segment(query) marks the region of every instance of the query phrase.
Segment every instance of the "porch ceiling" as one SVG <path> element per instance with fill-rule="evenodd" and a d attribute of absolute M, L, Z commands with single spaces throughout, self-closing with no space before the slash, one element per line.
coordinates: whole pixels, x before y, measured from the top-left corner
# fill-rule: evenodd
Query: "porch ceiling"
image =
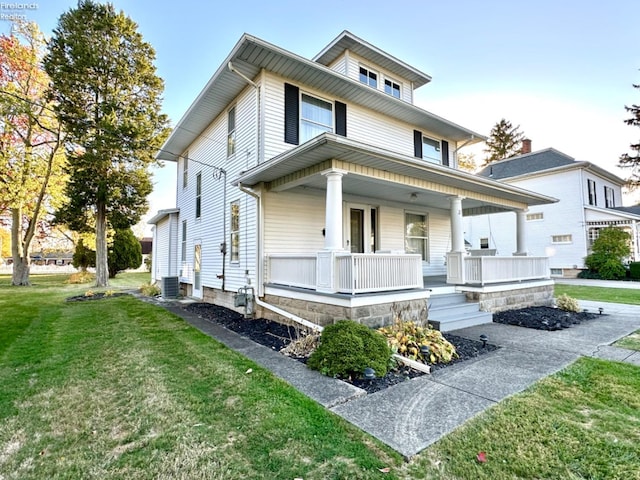
<path fill-rule="evenodd" d="M 320 172 L 330 168 L 338 168 L 349 172 L 343 178 L 343 194 L 379 199 L 392 202 L 449 209 L 449 197 L 459 195 L 464 197 L 463 206 L 465 216 L 524 208 L 528 206 L 556 202 L 556 199 L 496 181 L 392 152 L 331 134 L 323 134 L 308 142 L 266 162 L 240 175 L 236 182 L 249 186 L 264 182 L 268 189 L 275 191 L 294 190 L 326 190 L 326 180 Z"/>

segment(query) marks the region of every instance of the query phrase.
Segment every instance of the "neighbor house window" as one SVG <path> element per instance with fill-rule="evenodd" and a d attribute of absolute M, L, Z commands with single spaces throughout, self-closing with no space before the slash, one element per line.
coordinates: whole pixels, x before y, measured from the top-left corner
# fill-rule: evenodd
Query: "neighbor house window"
<path fill-rule="evenodd" d="M 589 228 L 588 233 L 589 246 L 590 246 L 594 243 L 593 242 L 599 238 L 600 228 Z"/>
<path fill-rule="evenodd" d="M 333 132 L 333 104 L 324 100 L 302 93 L 301 98 L 300 138 L 300 142 L 302 143 L 325 132 Z"/>
<path fill-rule="evenodd" d="M 588 185 L 588 201 L 589 205 L 597 205 L 596 190 L 596 184 L 594 180 L 587 179 Z"/>
<path fill-rule="evenodd" d="M 552 238 L 552 243 L 558 244 L 567 243 L 572 243 L 572 235 L 570 234 L 566 234 L 564 235 L 553 235 Z"/>
<path fill-rule="evenodd" d="M 428 240 L 427 217 L 426 215 L 406 212 L 405 215 L 405 249 L 407 254 L 420 254 L 423 261 L 428 261 Z"/>
<path fill-rule="evenodd" d="M 529 221 L 538 221 L 543 220 L 543 213 L 541 212 L 537 212 L 535 213 L 530 213 L 526 214 L 526 220 Z"/>
<path fill-rule="evenodd" d="M 183 189 L 187 187 L 188 177 L 188 162 L 189 164 L 188 151 L 183 158 Z"/>
<path fill-rule="evenodd" d="M 439 141 L 423 136 L 422 139 L 422 158 L 431 162 L 437 163 L 441 163 L 442 157 L 441 150 L 441 146 Z"/>
<path fill-rule="evenodd" d="M 550 274 L 553 276 L 563 276 L 563 270 L 560 268 L 551 268 L 550 270 Z"/>
<path fill-rule="evenodd" d="M 181 260 L 182 262 L 186 262 L 187 258 L 187 222 L 185 219 L 182 223 L 181 249 Z"/>
<path fill-rule="evenodd" d="M 235 106 L 228 110 L 228 132 L 227 151 L 227 155 L 231 156 L 235 153 L 236 143 L 236 121 Z"/>
<path fill-rule="evenodd" d="M 614 192 L 613 188 L 605 186 L 604 188 L 605 200 L 605 207 L 608 208 L 614 208 L 615 206 Z"/>
<path fill-rule="evenodd" d="M 195 217 L 200 219 L 201 215 L 201 204 L 202 182 L 202 177 L 201 172 L 199 172 L 196 177 L 196 196 L 195 213 Z"/>
<path fill-rule="evenodd" d="M 231 213 L 231 258 L 230 257 L 231 262 L 239 262 L 240 242 L 240 205 L 238 201 L 234 201 L 236 202 L 232 202 L 230 207 Z"/>
<path fill-rule="evenodd" d="M 489 238 L 487 237 L 482 237 L 479 242 L 480 244 L 480 248 L 483 249 L 488 249 L 489 247 Z"/>
<path fill-rule="evenodd" d="M 394 97 L 399 99 L 400 97 L 400 85 L 397 83 L 389 79 L 385 79 L 384 92 Z"/>
<path fill-rule="evenodd" d="M 360 82 L 364 83 L 374 88 L 377 88 L 377 73 L 374 72 L 365 67 L 360 66 L 359 71 L 359 78 Z"/>

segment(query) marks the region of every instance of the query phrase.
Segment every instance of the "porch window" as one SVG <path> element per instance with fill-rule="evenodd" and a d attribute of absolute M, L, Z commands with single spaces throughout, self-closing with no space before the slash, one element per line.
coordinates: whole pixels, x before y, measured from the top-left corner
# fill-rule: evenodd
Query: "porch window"
<path fill-rule="evenodd" d="M 302 93 L 301 99 L 300 142 L 303 143 L 325 132 L 333 132 L 333 104 L 324 100 Z"/>
<path fill-rule="evenodd" d="M 240 205 L 238 201 L 232 202 L 230 207 L 231 213 L 231 247 L 230 258 L 231 262 L 239 262 L 240 242 Z"/>
<path fill-rule="evenodd" d="M 423 261 L 428 262 L 428 240 L 427 215 L 405 212 L 405 251 L 409 254 L 420 254 Z"/>
<path fill-rule="evenodd" d="M 385 79 L 385 84 L 384 88 L 385 92 L 386 93 L 396 98 L 400 99 L 400 85 L 397 83 L 389 79 Z"/>
<path fill-rule="evenodd" d="M 201 216 L 201 201 L 202 181 L 202 177 L 201 172 L 199 172 L 196 177 L 196 193 L 195 216 L 198 220 Z"/>
<path fill-rule="evenodd" d="M 608 208 L 614 208 L 615 206 L 614 192 L 613 188 L 605 186 L 604 185 L 605 203 L 605 207 Z"/>
<path fill-rule="evenodd" d="M 181 249 L 181 260 L 182 262 L 186 262 L 187 256 L 187 222 L 185 219 L 182 223 Z"/>
<path fill-rule="evenodd" d="M 595 228 L 591 227 L 593 228 L 589 228 L 588 232 L 589 248 L 593 245 L 593 242 L 599 238 L 600 228 Z"/>
<path fill-rule="evenodd" d="M 228 131 L 227 152 L 227 156 L 231 156 L 234 155 L 236 146 L 236 117 L 235 106 L 228 110 Z"/>
<path fill-rule="evenodd" d="M 593 206 L 597 205 L 596 190 L 596 184 L 594 180 L 589 179 L 587 180 L 588 186 L 588 199 L 589 205 L 593 205 Z"/>
<path fill-rule="evenodd" d="M 366 67 L 360 66 L 359 71 L 359 81 L 374 88 L 377 88 L 377 74 Z"/>

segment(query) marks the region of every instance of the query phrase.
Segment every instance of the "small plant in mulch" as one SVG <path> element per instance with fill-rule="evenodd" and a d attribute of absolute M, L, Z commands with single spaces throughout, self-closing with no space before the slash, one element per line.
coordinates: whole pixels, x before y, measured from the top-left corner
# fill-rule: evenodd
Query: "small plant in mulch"
<path fill-rule="evenodd" d="M 69 297 L 65 300 L 68 302 L 78 302 L 87 301 L 98 300 L 106 298 L 111 298 L 120 296 L 129 295 L 127 293 L 119 292 L 112 290 L 107 290 L 103 292 L 94 292 L 93 290 L 89 290 L 84 293 L 85 294 Z"/>
<path fill-rule="evenodd" d="M 556 306 L 561 310 L 569 312 L 580 312 L 580 307 L 577 299 L 571 297 L 566 294 L 563 294 L 556 298 Z"/>
<path fill-rule="evenodd" d="M 317 370 L 326 375 L 339 378 L 361 378 L 365 369 L 370 368 L 374 369 L 376 377 L 383 377 L 387 372 L 391 357 L 391 351 L 384 337 L 377 332 L 365 326 L 350 320 L 342 320 L 326 327 L 322 332 L 319 345 L 309 358 L 307 364 L 311 368 Z"/>
<path fill-rule="evenodd" d="M 405 357 L 415 360 L 433 364 L 438 363 L 448 363 L 458 356 L 454 345 L 445 339 L 440 331 L 434 329 L 429 325 L 421 326 L 412 321 L 405 321 L 398 319 L 391 325 L 377 330 L 386 338 L 389 345 L 393 352 Z M 428 347 L 428 352 L 425 356 L 421 351 L 422 346 Z"/>
<path fill-rule="evenodd" d="M 297 337 L 279 351 L 282 353 L 293 358 L 300 359 L 306 359 L 315 351 L 319 344 L 320 334 L 313 332 L 299 331 Z"/>

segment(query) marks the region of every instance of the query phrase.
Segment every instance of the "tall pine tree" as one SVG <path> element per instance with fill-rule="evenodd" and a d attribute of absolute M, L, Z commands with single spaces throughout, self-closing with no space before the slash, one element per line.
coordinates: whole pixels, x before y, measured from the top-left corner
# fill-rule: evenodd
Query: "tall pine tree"
<path fill-rule="evenodd" d="M 44 61 L 45 68 L 51 79 L 60 120 L 68 133 L 67 148 L 69 152 L 70 180 L 66 192 L 69 201 L 57 212 L 57 219 L 79 232 L 94 227 L 96 235 L 96 286 L 108 285 L 107 230 L 127 228 L 136 223 L 148 208 L 146 197 L 153 189 L 148 167 L 154 162 L 154 155 L 166 136 L 167 117 L 160 113 L 163 82 L 157 75 L 153 63 L 156 53 L 137 31 L 137 25 L 121 11 L 117 13 L 112 4 L 101 4 L 88 0 L 80 0 L 77 7 L 61 15 L 50 43 L 50 50 Z"/>
<path fill-rule="evenodd" d="M 487 154 L 483 166 L 487 165 L 490 163 L 512 157 L 518 155 L 521 151 L 524 134 L 519 130 L 519 126 L 513 127 L 512 123 L 503 118 L 495 124 L 490 133 L 489 138 L 485 141 L 487 148 L 483 151 Z"/>
<path fill-rule="evenodd" d="M 629 145 L 631 150 L 632 150 L 633 154 L 625 153 L 620 157 L 619 166 L 625 168 L 631 168 L 631 175 L 628 181 L 628 185 L 633 188 L 640 186 L 640 142 Z M 625 106 L 626 111 L 631 113 L 632 117 L 625 120 L 625 123 L 632 126 L 640 126 L 640 106 L 636 104 L 632 104 L 632 107 Z M 640 85 L 634 84 L 633 87 L 640 90 Z"/>

